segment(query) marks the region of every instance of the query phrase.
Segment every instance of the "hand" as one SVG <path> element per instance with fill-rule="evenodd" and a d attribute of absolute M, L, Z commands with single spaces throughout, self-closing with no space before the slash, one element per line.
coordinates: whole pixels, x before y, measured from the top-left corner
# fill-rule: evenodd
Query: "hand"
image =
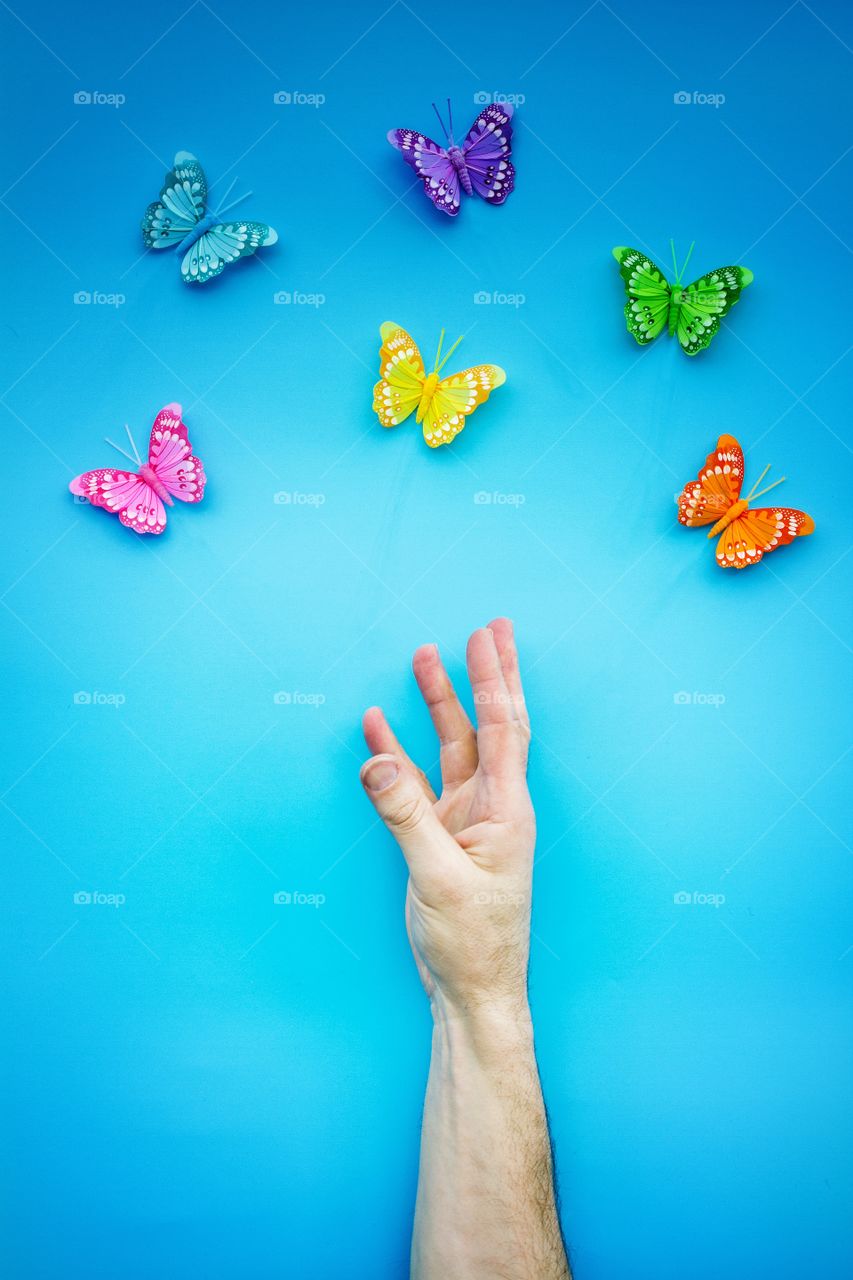
<path fill-rule="evenodd" d="M 535 819 L 525 777 L 530 733 L 511 621 L 500 617 L 470 637 L 466 660 L 478 719 L 476 732 L 459 701 L 434 644 L 416 650 L 413 671 L 440 740 L 441 795 L 437 798 L 427 779 L 402 748 L 378 706 L 367 710 L 363 724 L 366 743 L 374 755 L 361 769 L 361 780 L 371 801 L 400 846 L 410 871 L 406 907 L 407 930 L 420 975 L 437 1017 L 454 1017 L 493 1006 L 499 1011 L 522 1012 L 527 1008 L 526 980 L 529 948 L 530 904 Z"/>

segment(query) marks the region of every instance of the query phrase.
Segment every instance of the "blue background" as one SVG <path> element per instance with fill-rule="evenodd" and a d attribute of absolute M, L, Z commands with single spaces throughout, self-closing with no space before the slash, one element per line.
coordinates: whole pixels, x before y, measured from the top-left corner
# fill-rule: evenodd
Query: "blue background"
<path fill-rule="evenodd" d="M 406 1275 L 430 1023 L 403 932 L 404 865 L 358 787 L 361 709 L 380 701 L 416 758 L 434 768 L 436 746 L 407 665 L 415 646 L 434 639 L 461 683 L 466 634 L 501 611 L 516 619 L 534 725 L 531 783 L 540 824 L 530 991 L 577 1280 L 841 1277 L 850 1265 L 851 865 L 845 701 L 849 686 L 852 14 L 840 3 L 607 4 L 458 6 L 213 4 L 67 7 L 54 2 L 0 14 L 6 63 L 3 235 L 8 307 L 3 329 L 5 456 L 3 642 L 13 675 L 3 706 L 9 745 L 2 764 L 7 1041 L 5 1266 L 12 1277 L 376 1278 Z M 678 527 L 672 501 L 725 430 L 744 442 L 749 484 L 768 461 L 788 477 L 782 500 L 812 513 L 817 531 L 742 576 L 719 572 L 704 533 Z M 199 292 L 182 286 L 173 254 L 143 253 L 138 224 L 177 149 L 199 155 L 211 181 L 255 191 L 239 212 L 270 220 L 281 242 Z M 452 95 L 459 134 L 493 91 L 518 95 L 515 192 L 500 212 L 467 200 L 456 223 L 435 214 L 384 137 L 393 124 L 434 130 L 430 99 Z M 381 320 L 407 324 L 431 361 L 440 326 L 468 336 L 452 363 L 500 362 L 509 378 L 450 449 L 429 451 L 412 424 L 385 434 L 370 411 Z M 162 539 L 141 539 L 66 493 L 72 474 L 117 460 L 102 438 L 130 424 L 141 448 L 157 409 L 177 399 L 210 479 L 203 505 L 173 510 Z M 668 268 L 671 234 L 696 270 L 745 261 L 756 278 L 709 351 L 689 362 L 667 338 L 642 351 L 626 334 L 613 244 L 638 244 Z M 275 905 L 275 893 L 325 895 L 321 905 Z M 78 291 L 124 295 L 120 305 L 74 303 Z M 278 92 L 325 95 L 322 105 L 273 103 Z M 677 92 L 726 95 L 721 106 L 674 101 Z M 73 102 L 94 91 L 126 97 L 120 107 Z M 74 902 L 78 894 L 124 894 L 122 906 Z M 78 692 L 121 695 L 123 704 L 74 703 Z M 725 902 L 678 904 L 677 894 L 724 895 Z M 275 305 L 276 291 L 325 298 Z"/>

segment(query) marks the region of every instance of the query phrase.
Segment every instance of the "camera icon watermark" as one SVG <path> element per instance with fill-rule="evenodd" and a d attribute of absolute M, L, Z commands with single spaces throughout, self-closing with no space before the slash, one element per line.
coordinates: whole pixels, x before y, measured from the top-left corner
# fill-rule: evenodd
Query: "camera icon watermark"
<path fill-rule="evenodd" d="M 322 93 L 317 92 L 309 93 L 294 90 L 290 91 L 279 90 L 273 94 L 273 104 L 280 106 L 285 105 L 308 106 L 316 109 L 324 105 L 327 97 Z"/>
<path fill-rule="evenodd" d="M 519 292 L 509 292 L 480 290 L 473 293 L 473 301 L 475 305 L 486 305 L 509 306 L 517 309 L 526 303 L 526 294 Z"/>
<path fill-rule="evenodd" d="M 326 295 L 320 292 L 306 292 L 298 290 L 282 290 L 274 293 L 273 300 L 275 305 L 309 306 L 317 309 L 326 303 Z"/>
<path fill-rule="evenodd" d="M 110 293 L 99 291 L 77 290 L 73 295 L 73 304 L 78 305 L 109 306 L 117 309 L 126 303 L 126 296 L 121 293 Z"/>
<path fill-rule="evenodd" d="M 126 696 L 122 693 L 113 693 L 81 690 L 74 693 L 73 698 L 74 705 L 81 706 L 109 706 L 117 708 L 126 704 Z"/>
<path fill-rule="evenodd" d="M 81 91 L 74 92 L 73 99 L 74 104 L 79 106 L 83 105 L 110 106 L 117 109 L 123 106 L 126 102 L 126 96 L 121 93 L 107 93 L 99 91 Z"/>
<path fill-rule="evenodd" d="M 527 96 L 523 93 L 508 93 L 481 91 L 476 91 L 473 96 L 474 105 L 483 106 L 491 104 L 501 105 L 506 104 L 516 107 L 524 104 Z"/>
<path fill-rule="evenodd" d="M 725 904 L 726 898 L 724 894 L 707 893 L 698 891 L 679 891 L 673 894 L 673 905 L 694 905 L 719 907 Z"/>
<path fill-rule="evenodd" d="M 687 705 L 702 706 L 711 706 L 718 708 L 726 703 L 726 697 L 723 693 L 711 692 L 690 691 L 680 690 L 673 695 L 673 701 L 675 705 L 683 706 Z"/>
<path fill-rule="evenodd" d="M 690 91 L 680 90 L 673 93 L 673 101 L 675 105 L 690 105 L 711 106 L 717 109 L 726 103 L 726 96 L 722 93 L 706 93 L 699 91 Z"/>

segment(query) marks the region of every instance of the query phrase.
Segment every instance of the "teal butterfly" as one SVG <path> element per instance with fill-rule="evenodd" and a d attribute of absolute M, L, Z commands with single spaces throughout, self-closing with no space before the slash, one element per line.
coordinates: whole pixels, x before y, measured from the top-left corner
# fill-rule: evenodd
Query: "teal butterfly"
<path fill-rule="evenodd" d="M 185 284 L 204 283 L 218 276 L 228 264 L 278 240 L 277 232 L 266 224 L 254 221 L 222 222 L 222 215 L 247 196 L 241 197 L 215 212 L 205 213 L 208 185 L 200 162 L 190 152 L 182 151 L 175 156 L 173 167 L 167 174 L 159 199 L 148 206 L 142 222 L 142 235 L 146 247 L 157 249 L 174 248 L 182 258 L 180 270 Z M 222 200 L 227 198 L 233 186 L 233 181 Z"/>
<path fill-rule="evenodd" d="M 655 339 L 666 326 L 671 337 L 675 333 L 685 354 L 693 356 L 708 346 L 719 328 L 721 319 L 738 300 L 742 290 L 753 281 L 753 273 L 745 267 L 729 266 L 713 270 L 684 288 L 680 283 L 693 250 L 693 244 L 680 271 L 676 265 L 674 245 L 671 241 L 676 279 L 674 285 L 670 285 L 659 268 L 639 250 L 626 247 L 614 247 L 613 254 L 619 264 L 628 299 L 625 306 L 626 327 L 640 345 L 646 345 Z"/>

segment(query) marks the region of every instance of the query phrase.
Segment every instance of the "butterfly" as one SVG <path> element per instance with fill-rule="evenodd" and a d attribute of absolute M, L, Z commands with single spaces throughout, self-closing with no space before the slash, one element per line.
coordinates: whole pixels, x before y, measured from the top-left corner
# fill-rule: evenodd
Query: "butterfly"
<path fill-rule="evenodd" d="M 719 437 L 716 448 L 709 455 L 695 482 L 687 483 L 678 500 L 678 521 L 690 528 L 713 523 L 708 538 L 720 535 L 715 557 L 720 567 L 741 569 L 757 563 L 763 555 L 791 542 L 797 537 L 811 534 L 815 528 L 813 518 L 799 510 L 781 507 L 750 509 L 748 503 L 783 482 L 784 476 L 759 492 L 755 492 L 770 467 L 766 467 L 746 498 L 740 497 L 743 480 L 744 462 L 742 447 L 732 435 L 724 434 Z"/>
<path fill-rule="evenodd" d="M 142 222 L 142 233 L 145 246 L 156 249 L 174 248 L 182 258 L 180 270 L 185 284 L 204 283 L 219 275 L 229 263 L 255 252 L 259 248 L 277 243 L 277 232 L 265 223 L 253 221 L 222 222 L 223 215 L 252 192 L 215 212 L 204 213 L 208 189 L 204 171 L 195 156 L 182 150 L 175 157 L 172 170 L 168 172 L 159 199 L 148 206 Z M 224 196 L 224 201 L 234 185 L 233 181 Z"/>
<path fill-rule="evenodd" d="M 458 339 L 441 360 L 441 354 L 445 330 L 441 332 L 433 371 L 427 375 L 418 346 L 405 330 L 392 321 L 381 324 L 380 379 L 374 386 L 373 406 L 383 427 L 396 427 L 416 409 L 416 423 L 423 423 L 424 440 L 431 448 L 450 443 L 464 427 L 466 418 L 482 403 L 486 401 L 491 391 L 506 381 L 504 369 L 490 364 L 476 366 L 439 380 L 440 371 L 463 338 Z"/>
<path fill-rule="evenodd" d="M 111 441 L 106 441 L 138 466 L 138 472 L 109 468 L 85 472 L 70 481 L 69 490 L 77 496 L 85 498 L 90 504 L 117 513 L 122 524 L 141 534 L 161 534 L 166 526 L 165 504 L 172 506 L 174 498 L 190 503 L 200 502 L 204 494 L 206 478 L 201 460 L 193 455 L 186 427 L 181 419 L 181 404 L 169 403 L 158 413 L 151 430 L 148 461 L 143 463 L 136 449 L 130 430 L 126 429 L 136 460 Z"/>
<path fill-rule="evenodd" d="M 660 269 L 638 249 L 618 246 L 611 251 L 619 264 L 628 299 L 624 310 L 628 330 L 639 344 L 646 345 L 659 335 L 666 326 L 671 337 L 675 333 L 685 354 L 692 356 L 707 347 L 719 328 L 720 320 L 738 300 L 741 292 L 755 277 L 746 267 L 730 266 L 715 269 L 683 288 L 680 283 L 693 249 L 692 244 L 680 273 L 676 265 L 674 244 L 671 240 L 676 284 L 670 286 Z"/>
<path fill-rule="evenodd" d="M 425 135 L 408 129 L 391 129 L 387 135 L 389 141 L 423 180 L 425 193 L 437 208 L 451 216 L 458 215 L 460 204 L 460 186 L 469 195 L 477 194 L 494 205 L 502 205 L 514 187 L 514 168 L 510 159 L 513 107 L 510 103 L 490 104 L 476 118 L 460 148 L 454 141 L 451 108 L 448 100 L 449 125 L 446 129 L 436 106 L 432 104 L 448 143 L 446 150 Z"/>

